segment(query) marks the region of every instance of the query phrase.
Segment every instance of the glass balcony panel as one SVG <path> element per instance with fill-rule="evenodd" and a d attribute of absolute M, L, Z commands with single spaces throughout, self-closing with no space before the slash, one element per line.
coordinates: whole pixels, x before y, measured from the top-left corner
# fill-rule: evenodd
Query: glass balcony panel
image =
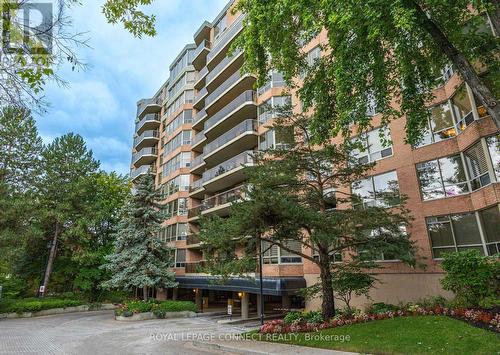
<path fill-rule="evenodd" d="M 255 92 L 256 91 L 248 90 L 241 94 L 219 111 L 216 113 L 205 122 L 205 130 L 207 130 L 213 126 L 220 121 L 230 113 L 240 106 L 244 103 L 250 101 L 255 102 L 256 99 Z"/>
<path fill-rule="evenodd" d="M 220 136 L 216 139 L 205 146 L 203 150 L 204 155 L 206 156 L 220 147 L 229 142 L 240 135 L 246 132 L 257 132 L 258 124 L 256 120 L 250 120 L 250 119 L 242 122 Z"/>

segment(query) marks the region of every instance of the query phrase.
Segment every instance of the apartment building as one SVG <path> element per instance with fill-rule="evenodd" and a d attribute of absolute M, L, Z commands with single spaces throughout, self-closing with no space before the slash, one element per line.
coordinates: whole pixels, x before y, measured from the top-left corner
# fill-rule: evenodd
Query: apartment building
<path fill-rule="evenodd" d="M 227 216 L 232 203 L 243 198 L 244 167 L 253 165 L 252 152 L 273 147 L 287 147 L 293 138 L 291 134 L 276 132 L 268 127 L 273 118 L 273 112 L 265 107 L 282 105 L 290 100 L 297 110 L 300 106 L 298 99 L 288 94 L 280 73 L 271 73 L 269 83 L 256 90 L 254 76 L 239 72 L 244 60 L 242 51 L 229 52 L 230 45 L 242 30 L 242 15 L 231 13 L 232 0 L 212 22 L 204 22 L 194 34 L 194 43 L 187 45 L 170 66 L 170 77 L 152 98 L 138 101 L 131 174 L 132 181 L 143 174 L 155 174 L 157 186 L 162 192 L 169 216 L 160 233 L 162 239 L 176 249 L 174 270 L 180 287 L 158 293 L 158 297 L 193 299 L 201 309 L 233 304 L 244 319 L 261 307 L 258 296 L 260 283 L 251 278 L 234 278 L 223 284 L 211 282 L 211 276 L 199 272 L 204 259 L 200 243 L 195 235 L 201 215 Z M 372 300 L 396 303 L 444 293 L 438 281 L 442 277 L 440 258 L 444 252 L 473 248 L 488 256 L 500 252 L 500 150 L 499 133 L 491 118 L 475 99 L 471 91 L 449 67 L 443 71 L 444 84 L 436 89 L 434 101 L 430 107 L 431 116 L 425 138 L 418 148 L 404 144 L 405 122 L 402 118 L 391 123 L 386 133 L 392 142 L 390 146 L 382 144 L 377 128 L 361 136 L 366 148 L 355 153 L 362 162 L 377 162 L 372 175 L 348 188 L 359 195 L 365 204 L 378 204 L 377 195 L 393 187 L 408 197 L 408 206 L 415 219 L 408 231 L 416 242 L 427 268 L 415 270 L 384 254 L 376 257 L 384 269 L 376 276 L 382 282 L 371 292 Z M 304 307 L 304 301 L 296 295 L 298 289 L 318 282 L 319 268 L 311 262 L 277 247 L 272 247 L 264 254 L 263 283 L 266 309 Z M 312 62 L 321 55 L 319 44 L 326 40 L 326 33 L 321 33 L 303 48 Z M 380 126 L 380 118 L 374 106 L 369 115 L 373 116 L 373 127 Z M 305 303 L 306 308 L 314 309 L 319 306 L 319 299 Z M 358 299 L 357 304 L 363 304 L 366 300 Z"/>

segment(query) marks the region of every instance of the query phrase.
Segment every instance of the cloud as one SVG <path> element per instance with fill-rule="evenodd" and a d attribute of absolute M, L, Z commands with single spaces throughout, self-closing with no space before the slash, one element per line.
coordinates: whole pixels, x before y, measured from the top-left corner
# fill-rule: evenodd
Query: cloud
<path fill-rule="evenodd" d="M 119 24 L 115 25 L 108 24 L 100 9 L 105 0 L 85 0 L 82 6 L 74 6 L 67 14 L 73 18 L 75 32 L 87 32 L 90 48 L 81 48 L 78 53 L 90 66 L 89 70 L 84 72 L 73 72 L 68 65 L 58 72 L 70 84 L 69 88 L 50 84 L 46 90 L 46 98 L 51 106 L 47 113 L 37 119 L 39 131 L 45 142 L 68 132 L 74 132 L 82 135 L 93 152 L 95 157 L 100 160 L 103 168 L 109 171 L 113 170 L 128 174 L 131 155 L 131 149 L 137 99 L 152 96 L 168 77 L 170 64 L 186 44 L 193 41 L 193 35 L 204 20 L 212 21 L 226 4 L 227 0 L 156 0 L 151 7 L 144 7 L 144 12 L 156 14 L 158 36 L 151 38 L 136 39 Z"/>

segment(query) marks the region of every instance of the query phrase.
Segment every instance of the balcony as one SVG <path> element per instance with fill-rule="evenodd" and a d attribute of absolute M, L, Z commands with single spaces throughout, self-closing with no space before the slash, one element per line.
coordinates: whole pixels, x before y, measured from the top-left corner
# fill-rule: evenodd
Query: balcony
<path fill-rule="evenodd" d="M 156 172 L 156 166 L 153 164 L 149 166 L 145 165 L 141 166 L 138 168 L 133 170 L 130 175 L 131 181 L 133 181 L 139 177 L 140 176 L 148 174 L 155 174 Z"/>
<path fill-rule="evenodd" d="M 214 68 L 209 72 L 206 78 L 206 86 L 210 89 L 217 86 L 222 81 L 227 78 L 228 74 L 220 75 L 224 72 L 229 73 L 233 73 L 238 68 L 240 68 L 243 61 L 242 50 L 238 49 L 231 56 L 227 56 Z"/>
<path fill-rule="evenodd" d="M 206 170 L 203 174 L 203 185 L 206 191 L 211 192 L 211 191 L 215 192 L 234 185 L 245 180 L 246 178 L 243 172 L 244 167 L 253 165 L 253 151 L 249 150 L 241 153 L 221 163 L 210 169 Z"/>
<path fill-rule="evenodd" d="M 206 138 L 204 134 L 204 131 L 199 131 L 194 137 L 192 143 L 191 149 L 194 151 L 198 152 L 202 152 L 203 150 L 203 144 L 206 140 Z"/>
<path fill-rule="evenodd" d="M 159 131 L 157 130 L 147 130 L 149 131 L 145 131 L 140 135 L 134 138 L 134 149 L 139 150 L 146 146 L 151 146 L 156 145 L 159 139 Z"/>
<path fill-rule="evenodd" d="M 250 89 L 255 81 L 255 77 L 250 74 L 241 74 L 239 70 L 233 74 L 223 83 L 219 86 L 205 98 L 205 103 L 206 109 L 212 106 L 226 96 L 226 104 L 231 101 L 243 91 Z M 215 108 L 212 111 L 220 110 L 221 107 Z"/>
<path fill-rule="evenodd" d="M 202 209 L 203 209 L 203 207 L 202 205 L 198 205 L 200 206 L 193 207 L 188 210 L 188 220 L 190 221 L 198 219 Z"/>
<path fill-rule="evenodd" d="M 215 195 L 204 200 L 202 204 L 203 208 L 201 212 L 202 215 L 208 214 L 215 213 L 220 216 L 225 216 L 229 214 L 229 210 L 232 203 L 243 200 L 244 199 L 245 193 L 243 186 L 239 186 L 232 189 Z"/>
<path fill-rule="evenodd" d="M 138 136 L 139 135 L 146 130 L 152 130 L 157 129 L 160 125 L 160 117 L 159 113 L 152 113 L 144 116 L 141 120 L 137 121 L 136 120 L 135 128 L 135 132 Z"/>
<path fill-rule="evenodd" d="M 186 240 L 186 245 L 195 245 L 200 243 L 201 242 L 200 239 L 197 235 L 193 234 L 188 234 Z"/>
<path fill-rule="evenodd" d="M 196 95 L 194 99 L 193 107 L 197 109 L 198 109 L 202 108 L 204 103 L 204 99 L 207 97 L 208 91 L 206 87 L 203 87 Z"/>
<path fill-rule="evenodd" d="M 153 98 L 149 99 L 143 99 L 138 102 L 137 107 L 137 112 L 136 116 L 140 118 L 141 117 L 146 114 L 151 113 L 156 113 L 160 112 L 162 103 L 160 98 Z"/>
<path fill-rule="evenodd" d="M 225 160 L 243 151 L 252 149 L 257 146 L 258 142 L 258 132 L 257 134 L 258 124 L 256 120 L 247 119 L 229 130 L 214 140 L 204 146 L 203 151 L 206 163 L 211 164 L 212 165 Z"/>
<path fill-rule="evenodd" d="M 142 149 L 133 155 L 133 161 L 132 159 L 133 164 L 137 167 L 143 165 L 150 164 L 156 160 L 157 159 L 158 151 L 156 147 L 147 147 Z"/>
<path fill-rule="evenodd" d="M 203 129 L 203 124 L 202 124 L 204 121 L 208 116 L 208 115 L 205 109 L 201 109 L 194 117 L 193 123 L 192 125 L 193 129 L 199 130 Z"/>
<path fill-rule="evenodd" d="M 286 82 L 284 79 L 282 74 L 278 72 L 273 72 L 271 75 L 270 81 L 269 81 L 263 86 L 257 89 L 257 95 L 261 95 L 272 88 L 277 87 L 284 87 L 286 86 Z"/>
<path fill-rule="evenodd" d="M 191 173 L 200 174 L 201 172 L 202 167 L 205 165 L 204 158 L 203 154 L 200 154 L 191 161 L 191 167 L 190 171 Z"/>
<path fill-rule="evenodd" d="M 228 28 L 221 34 L 215 38 L 211 51 L 207 56 L 207 65 L 220 53 L 222 53 L 222 51 L 239 33 L 243 28 L 243 23 L 244 15 L 242 15 L 232 23 L 229 28 Z"/>
<path fill-rule="evenodd" d="M 196 70 L 200 70 L 206 63 L 206 57 L 210 50 L 211 43 L 207 40 L 203 40 L 198 46 L 194 52 L 193 54 L 192 65 L 194 66 Z"/>
<path fill-rule="evenodd" d="M 202 198 L 204 193 L 204 190 L 202 184 L 203 184 L 203 180 L 202 179 L 198 179 L 198 180 L 193 181 L 189 189 L 189 196 L 195 198 Z"/>
<path fill-rule="evenodd" d="M 211 132 L 217 135 L 216 129 L 216 126 L 221 126 L 222 123 L 230 118 L 238 119 L 253 118 L 257 116 L 256 96 L 254 90 L 247 90 L 238 96 L 227 105 L 207 120 L 204 125 L 205 131 L 207 133 Z"/>
<path fill-rule="evenodd" d="M 206 77 L 208 73 L 208 67 L 205 66 L 202 70 L 197 73 L 196 80 L 194 84 L 194 88 L 198 90 L 199 90 L 205 85 Z"/>

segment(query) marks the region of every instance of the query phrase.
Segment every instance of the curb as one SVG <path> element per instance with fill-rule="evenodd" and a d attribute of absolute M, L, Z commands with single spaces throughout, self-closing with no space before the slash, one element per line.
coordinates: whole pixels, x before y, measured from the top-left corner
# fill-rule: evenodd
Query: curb
<path fill-rule="evenodd" d="M 90 312 L 99 311 L 114 310 L 117 306 L 110 304 L 103 304 L 97 309 L 90 309 L 90 305 L 85 305 L 77 306 L 62 308 L 55 308 L 43 310 L 36 312 L 10 313 L 4 313 L 0 314 L 0 320 L 3 319 L 31 318 L 36 317 L 51 315 L 63 314 L 83 312 Z"/>

